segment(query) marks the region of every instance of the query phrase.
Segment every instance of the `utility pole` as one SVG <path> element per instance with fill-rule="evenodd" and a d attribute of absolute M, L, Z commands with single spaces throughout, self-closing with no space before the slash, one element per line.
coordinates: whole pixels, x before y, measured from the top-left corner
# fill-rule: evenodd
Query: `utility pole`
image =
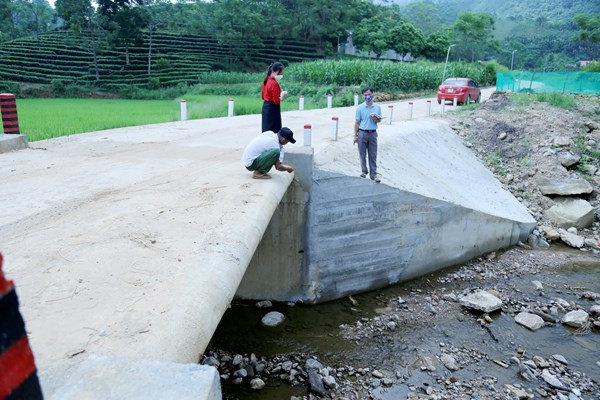
<path fill-rule="evenodd" d="M 446 71 L 449 55 L 451 48 L 455 46 L 455 44 L 451 44 L 448 49 L 446 58 L 445 65 L 441 81 L 442 84 L 445 78 Z"/>
<path fill-rule="evenodd" d="M 511 65 L 510 69 L 512 72 L 513 68 L 514 54 L 517 51 L 515 50 L 512 51 L 511 61 Z"/>

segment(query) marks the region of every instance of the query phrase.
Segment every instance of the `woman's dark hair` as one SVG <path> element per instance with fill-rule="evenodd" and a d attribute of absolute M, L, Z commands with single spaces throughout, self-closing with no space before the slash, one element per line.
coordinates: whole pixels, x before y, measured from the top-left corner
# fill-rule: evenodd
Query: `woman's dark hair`
<path fill-rule="evenodd" d="M 265 78 L 263 81 L 263 85 L 265 85 L 269 77 L 273 71 L 278 72 L 280 72 L 284 70 L 285 66 L 280 62 L 274 62 L 269 66 L 266 77 Z"/>

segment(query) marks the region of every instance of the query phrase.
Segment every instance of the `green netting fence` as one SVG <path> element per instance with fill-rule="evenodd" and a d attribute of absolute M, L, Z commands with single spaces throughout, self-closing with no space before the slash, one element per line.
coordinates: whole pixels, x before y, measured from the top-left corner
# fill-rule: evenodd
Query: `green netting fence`
<path fill-rule="evenodd" d="M 498 71 L 496 81 L 496 90 L 529 93 L 549 93 L 572 94 L 600 95 L 600 72 L 538 72 L 516 71 Z"/>

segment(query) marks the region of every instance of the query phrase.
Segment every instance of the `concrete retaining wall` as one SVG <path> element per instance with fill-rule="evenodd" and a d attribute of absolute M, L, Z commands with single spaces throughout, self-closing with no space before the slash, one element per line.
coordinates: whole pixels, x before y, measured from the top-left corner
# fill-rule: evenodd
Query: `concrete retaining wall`
<path fill-rule="evenodd" d="M 427 128 L 382 140 L 386 147 L 382 154 L 393 155 L 381 169 L 407 172 L 403 176 L 386 179 L 380 184 L 343 172 L 345 163 L 356 157 L 355 153 L 345 156 L 341 154 L 329 155 L 333 163 L 320 158 L 317 166 L 312 166 L 312 154 L 303 152 L 293 155 L 290 162 L 297 168 L 298 176 L 279 206 L 245 274 L 235 297 L 243 299 L 264 299 L 318 303 L 395 284 L 446 267 L 461 263 L 488 252 L 515 245 L 519 240 L 524 241 L 535 226 L 535 221 L 526 210 L 473 155 L 447 127 L 442 126 L 434 131 Z"/>

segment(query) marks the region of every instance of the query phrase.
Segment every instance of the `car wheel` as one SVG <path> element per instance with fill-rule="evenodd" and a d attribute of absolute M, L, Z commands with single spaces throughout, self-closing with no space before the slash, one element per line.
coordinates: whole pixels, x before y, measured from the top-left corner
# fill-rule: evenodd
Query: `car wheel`
<path fill-rule="evenodd" d="M 437 100 L 438 104 L 441 104 L 441 100 L 439 99 Z"/>
<path fill-rule="evenodd" d="M 466 100 L 465 104 L 468 105 L 471 103 L 471 97 L 469 94 L 466 99 Z"/>
<path fill-rule="evenodd" d="M 475 101 L 477 103 L 479 103 L 481 98 L 481 94 L 480 93 Z"/>

